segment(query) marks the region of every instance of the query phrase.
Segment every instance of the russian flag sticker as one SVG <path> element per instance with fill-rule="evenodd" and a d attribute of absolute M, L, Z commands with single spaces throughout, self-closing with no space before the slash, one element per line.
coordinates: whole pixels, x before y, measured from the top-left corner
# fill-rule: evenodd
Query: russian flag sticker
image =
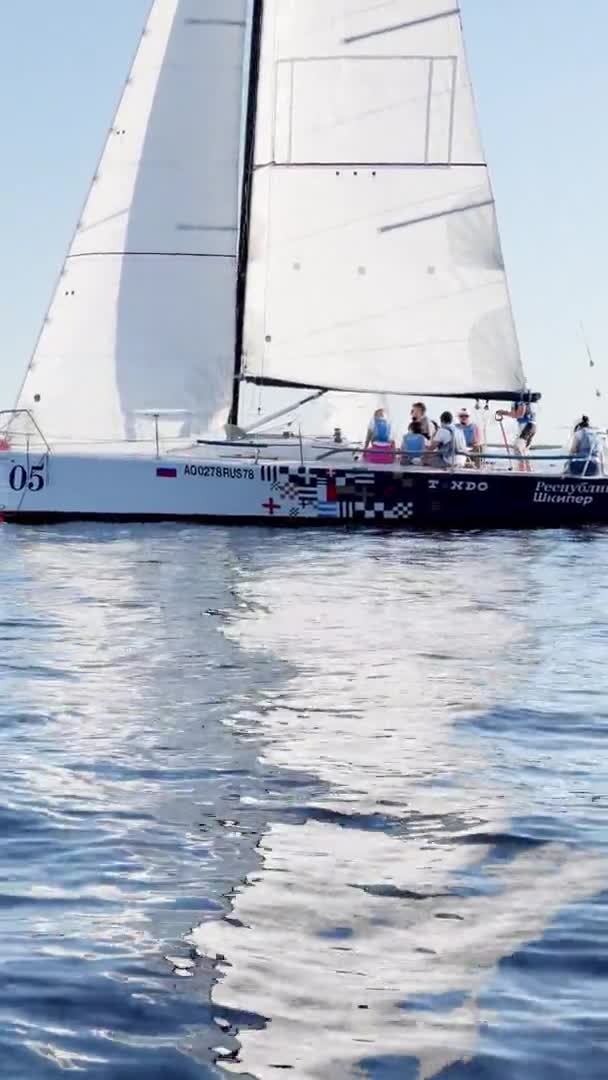
<path fill-rule="evenodd" d="M 157 467 L 156 472 L 156 477 L 167 478 L 177 478 L 177 469 L 168 467 Z"/>

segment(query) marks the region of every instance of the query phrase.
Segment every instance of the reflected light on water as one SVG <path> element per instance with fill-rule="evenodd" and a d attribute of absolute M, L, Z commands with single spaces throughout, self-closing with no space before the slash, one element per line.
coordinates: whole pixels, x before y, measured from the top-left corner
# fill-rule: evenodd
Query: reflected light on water
<path fill-rule="evenodd" d="M 269 1023 L 240 1033 L 241 1055 L 224 1069 L 266 1079 L 281 1066 L 301 1078 L 371 1075 L 361 1064 L 379 1054 L 419 1062 L 415 1075 L 424 1080 L 474 1052 L 485 1017 L 479 1000 L 499 961 L 541 935 L 563 906 L 597 893 L 608 881 L 606 858 L 537 836 L 512 824 L 528 811 L 515 782 L 505 783 L 508 750 L 498 737 L 471 736 L 466 723 L 527 699 L 526 685 L 536 678 L 539 633 L 529 610 L 543 595 L 539 545 L 521 536 L 502 540 L 502 559 L 494 559 L 489 538 L 376 537 L 367 541 L 339 539 L 294 560 L 288 547 L 239 582 L 247 612 L 225 631 L 243 650 L 273 652 L 290 666 L 291 677 L 281 692 L 272 691 L 239 717 L 240 729 L 260 732 L 267 762 L 321 778 L 328 793 L 303 809 L 299 822 L 271 824 L 260 844 L 262 866 L 234 896 L 232 921 L 208 923 L 192 936 L 200 952 L 223 957 L 214 1002 L 237 1010 L 255 1006 Z"/>

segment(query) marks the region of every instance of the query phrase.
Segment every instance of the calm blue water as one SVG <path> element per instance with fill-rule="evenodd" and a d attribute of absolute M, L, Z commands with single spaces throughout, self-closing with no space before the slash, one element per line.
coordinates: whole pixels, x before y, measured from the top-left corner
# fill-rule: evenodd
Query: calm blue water
<path fill-rule="evenodd" d="M 95 1080 L 184 1080 L 225 1076 L 400 1080 L 560 1080 L 608 1076 L 608 664 L 608 532 L 431 536 L 80 525 L 43 529 L 0 528 L 0 1075 L 3 1080 L 46 1080 L 72 1073 Z"/>

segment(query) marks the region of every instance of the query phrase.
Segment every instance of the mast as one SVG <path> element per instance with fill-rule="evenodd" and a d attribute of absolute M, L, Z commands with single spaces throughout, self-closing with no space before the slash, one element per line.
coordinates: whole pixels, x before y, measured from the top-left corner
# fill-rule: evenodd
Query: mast
<path fill-rule="evenodd" d="M 233 386 L 231 404 L 228 420 L 228 424 L 237 426 L 238 420 L 244 327 L 245 304 L 247 281 L 247 269 L 249 250 L 249 229 L 254 170 L 256 125 L 263 15 L 263 0 L 253 0 L 249 79 L 246 118 L 246 125 L 241 202 L 241 211 L 237 273 L 236 304 L 236 325 Z"/>

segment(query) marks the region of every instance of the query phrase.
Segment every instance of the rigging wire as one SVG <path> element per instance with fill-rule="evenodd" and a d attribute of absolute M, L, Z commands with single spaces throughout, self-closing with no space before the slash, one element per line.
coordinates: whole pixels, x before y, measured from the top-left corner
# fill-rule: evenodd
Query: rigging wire
<path fill-rule="evenodd" d="M 579 325 L 581 336 L 587 359 L 589 369 L 593 371 L 596 366 L 582 320 Z M 596 398 L 602 398 L 602 392 L 597 384 L 594 389 Z"/>

